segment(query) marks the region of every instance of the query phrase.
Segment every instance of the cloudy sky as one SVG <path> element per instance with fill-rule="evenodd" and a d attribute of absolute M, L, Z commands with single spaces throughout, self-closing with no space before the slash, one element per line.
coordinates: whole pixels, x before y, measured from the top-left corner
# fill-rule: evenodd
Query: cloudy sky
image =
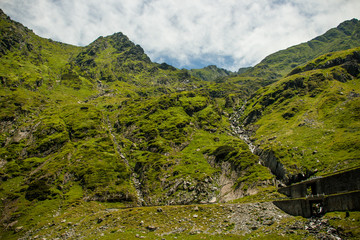
<path fill-rule="evenodd" d="M 354 18 L 360 19 L 360 0 L 202 0 L 0 0 L 0 8 L 13 19 L 23 24 L 40 36 L 67 43 L 84 46 L 94 41 L 97 37 L 110 35 L 116 32 L 122 32 L 134 42 L 141 45 L 154 62 L 166 62 L 178 68 L 199 68 L 212 64 L 231 70 L 237 70 L 241 67 L 252 66 L 256 64 L 266 56 L 276 51 L 310 40 L 342 22 Z"/>

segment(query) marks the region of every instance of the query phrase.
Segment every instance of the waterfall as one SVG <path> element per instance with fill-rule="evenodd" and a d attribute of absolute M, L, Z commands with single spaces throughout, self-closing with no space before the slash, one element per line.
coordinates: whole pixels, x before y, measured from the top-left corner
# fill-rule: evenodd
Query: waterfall
<path fill-rule="evenodd" d="M 248 146 L 251 152 L 254 153 L 256 148 L 256 146 L 251 142 L 250 137 L 248 134 L 239 123 L 238 120 L 244 112 L 246 101 L 245 101 L 241 108 L 233 113 L 230 117 L 229 119 L 230 121 L 231 129 L 234 135 L 238 137 L 244 141 Z"/>

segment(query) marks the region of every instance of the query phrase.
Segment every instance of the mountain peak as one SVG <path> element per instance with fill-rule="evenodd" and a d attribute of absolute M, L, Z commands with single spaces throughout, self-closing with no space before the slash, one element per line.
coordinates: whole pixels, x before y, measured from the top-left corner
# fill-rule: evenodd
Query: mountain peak
<path fill-rule="evenodd" d="M 217 69 L 219 68 L 215 65 L 209 65 L 204 68 L 206 69 Z"/>
<path fill-rule="evenodd" d="M 114 45 L 121 43 L 127 43 L 131 44 L 132 43 L 127 36 L 120 32 L 110 35 L 103 37 L 105 36 L 101 36 L 96 39 L 96 40 L 89 44 L 90 46 L 95 45 L 102 44 L 100 43 L 108 42 Z"/>
<path fill-rule="evenodd" d="M 120 32 L 104 37 L 102 36 L 98 37 L 98 38 L 86 47 L 84 49 L 75 59 L 75 62 L 83 67 L 95 67 L 95 59 L 103 59 L 99 61 L 102 62 L 105 58 L 107 62 L 108 60 L 107 66 L 112 65 L 111 61 L 116 59 L 117 62 L 124 62 L 128 60 L 133 61 L 142 61 L 147 63 L 151 62 L 150 58 L 146 55 L 143 49 L 139 45 L 135 45 L 127 36 Z M 108 54 L 103 55 L 106 50 Z"/>
<path fill-rule="evenodd" d="M 230 71 L 222 68 L 220 68 L 215 65 L 209 65 L 201 69 L 192 69 L 190 70 L 190 74 L 203 80 L 208 81 L 213 81 L 217 79 L 218 78 L 225 77 L 233 74 L 234 73 Z"/>
<path fill-rule="evenodd" d="M 341 31 L 347 35 L 349 36 L 353 34 L 354 30 L 355 29 L 360 27 L 360 21 L 354 18 L 353 19 L 345 21 L 338 25 L 337 29 Z"/>
<path fill-rule="evenodd" d="M 360 21 L 358 19 L 354 18 L 350 20 L 347 20 L 343 22 L 338 25 L 338 28 L 342 26 L 358 24 Z"/>

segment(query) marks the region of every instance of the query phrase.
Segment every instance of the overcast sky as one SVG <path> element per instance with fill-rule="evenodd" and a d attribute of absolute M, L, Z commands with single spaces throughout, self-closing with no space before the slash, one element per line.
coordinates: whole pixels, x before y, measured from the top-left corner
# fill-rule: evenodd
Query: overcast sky
<path fill-rule="evenodd" d="M 178 68 L 199 68 L 212 64 L 231 70 L 237 70 L 241 67 L 252 66 L 256 64 L 269 54 L 312 39 L 344 21 L 354 18 L 360 19 L 360 0 L 205 0 L 0 0 L 0 7 L 7 15 L 31 29 L 37 34 L 43 37 L 71 44 L 84 46 L 90 43 L 100 36 L 106 36 L 117 32 L 121 32 L 128 36 L 134 43 L 141 45 L 154 62 L 166 62 Z"/>

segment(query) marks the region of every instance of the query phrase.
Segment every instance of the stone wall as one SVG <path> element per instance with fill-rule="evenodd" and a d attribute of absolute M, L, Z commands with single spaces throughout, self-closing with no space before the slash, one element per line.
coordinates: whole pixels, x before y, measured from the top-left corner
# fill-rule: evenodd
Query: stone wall
<path fill-rule="evenodd" d="M 318 186 L 319 190 L 323 192 L 327 195 L 338 193 L 351 191 L 360 190 L 360 168 L 356 168 L 358 169 L 351 170 L 327 177 L 321 178 Z"/>

